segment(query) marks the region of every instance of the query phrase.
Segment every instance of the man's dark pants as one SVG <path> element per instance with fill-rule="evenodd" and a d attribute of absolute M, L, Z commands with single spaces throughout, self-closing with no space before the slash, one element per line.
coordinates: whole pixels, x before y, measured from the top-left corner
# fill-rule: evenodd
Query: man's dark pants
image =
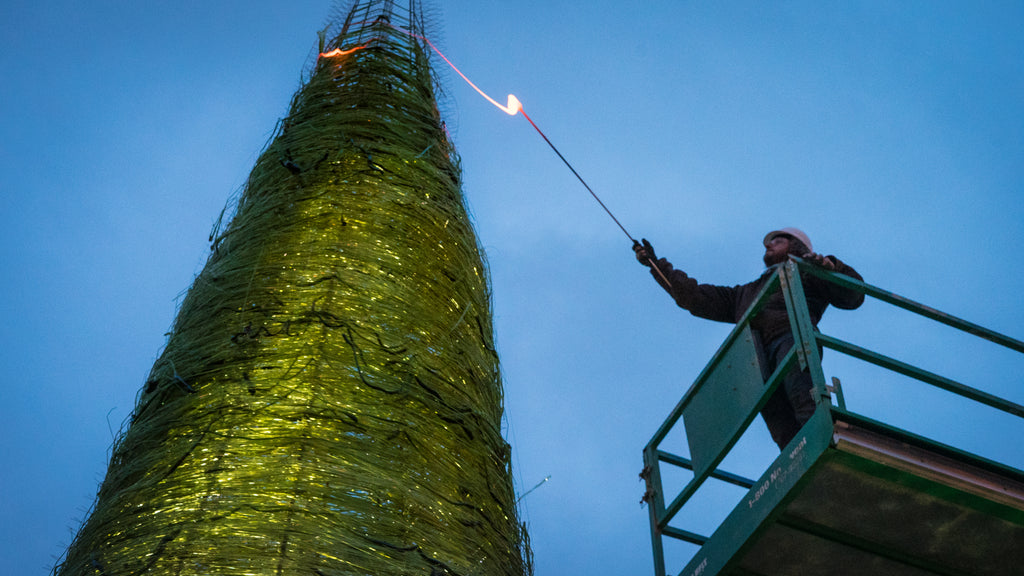
<path fill-rule="evenodd" d="M 816 407 L 812 394 L 813 383 L 809 371 L 799 369 L 799 365 L 795 365 L 787 374 L 761 410 L 761 414 L 767 425 L 773 439 L 781 450 L 794 438 L 801 428 L 812 416 Z M 787 333 L 773 340 L 764 347 L 766 368 L 766 377 L 771 374 L 794 345 L 793 335 Z"/>

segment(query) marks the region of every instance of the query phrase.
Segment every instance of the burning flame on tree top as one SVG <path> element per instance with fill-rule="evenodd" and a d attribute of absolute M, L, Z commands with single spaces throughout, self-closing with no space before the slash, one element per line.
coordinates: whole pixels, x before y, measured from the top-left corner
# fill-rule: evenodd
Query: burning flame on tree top
<path fill-rule="evenodd" d="M 319 55 L 320 58 L 327 58 L 343 56 L 350 54 L 362 49 L 366 48 L 368 44 L 363 45 L 354 47 L 346 50 L 340 48 L 336 48 L 326 53 L 322 52 Z"/>

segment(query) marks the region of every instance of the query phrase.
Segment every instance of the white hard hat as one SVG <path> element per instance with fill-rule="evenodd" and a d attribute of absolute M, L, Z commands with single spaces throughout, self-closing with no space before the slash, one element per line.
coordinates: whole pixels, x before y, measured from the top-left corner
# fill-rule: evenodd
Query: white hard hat
<path fill-rule="evenodd" d="M 768 233 L 765 237 L 763 242 L 766 246 L 772 238 L 781 235 L 787 235 L 795 238 L 801 241 L 807 248 L 809 252 L 813 252 L 813 246 L 808 236 L 804 232 L 797 228 L 791 227 L 786 227 Z"/>

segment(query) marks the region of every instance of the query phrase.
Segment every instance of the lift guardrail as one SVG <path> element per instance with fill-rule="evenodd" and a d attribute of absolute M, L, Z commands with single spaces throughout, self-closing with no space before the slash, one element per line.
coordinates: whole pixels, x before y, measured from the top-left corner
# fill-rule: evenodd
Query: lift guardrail
<path fill-rule="evenodd" d="M 715 575 L 730 562 L 724 557 L 751 545 L 738 541 L 737 526 L 758 526 L 773 515 L 780 516 L 774 507 L 794 497 L 789 492 L 838 440 L 837 421 L 854 422 L 843 427 L 864 430 L 862 437 L 880 438 L 883 444 L 896 437 L 898 445 L 925 451 L 934 462 L 959 462 L 975 476 L 1008 477 L 1009 497 L 995 499 L 1011 503 L 1009 513 L 999 509 L 999 513 L 1010 517 L 1009 534 L 1024 534 L 1024 509 L 1016 516 L 1018 499 L 1024 505 L 1024 492 L 1018 493 L 1018 484 L 1024 487 L 1024 472 L 885 425 L 846 409 L 839 390 L 839 406 L 834 406 L 821 364 L 819 345 L 1023 419 L 1024 406 L 816 330 L 811 320 L 800 274 L 808 274 L 1023 354 L 1024 343 L 858 280 L 793 258 L 777 267 L 755 300 L 644 449 L 645 500 L 649 508 L 655 576 L 667 576 L 663 540 L 666 536 L 703 547 L 681 574 L 687 576 Z M 717 469 L 788 373 L 792 369 L 808 369 L 819 406 L 809 422 L 760 480 L 749 479 Z M 709 478 L 747 489 L 748 510 L 738 507 L 713 536 L 706 536 L 669 524 Z M 773 293 L 783 291 L 795 344 L 771 375 L 763 376 L 756 333 L 749 325 Z M 938 574 L 960 574 L 935 560 L 892 549 L 881 552 L 884 562 L 898 562 Z M 693 476 L 677 494 L 665 494 L 661 466 L 665 464 L 691 470 Z M 658 447 L 681 420 L 684 424 L 689 451 L 689 458 L 662 450 Z M 844 544 L 857 547 L 856 538 L 847 536 Z M 734 533 L 718 535 L 727 528 Z M 823 527 L 818 531 L 831 539 Z"/>

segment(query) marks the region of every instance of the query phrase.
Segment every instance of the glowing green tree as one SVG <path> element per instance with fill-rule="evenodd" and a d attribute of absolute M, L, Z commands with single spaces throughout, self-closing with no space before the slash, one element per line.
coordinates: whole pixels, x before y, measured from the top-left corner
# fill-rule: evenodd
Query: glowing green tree
<path fill-rule="evenodd" d="M 458 162 L 436 107 L 428 53 L 408 31 L 424 34 L 418 4 L 399 9 L 389 0 L 356 5 L 323 51 L 342 50 L 320 58 L 242 191 L 229 226 L 215 230 L 211 257 L 184 299 L 165 348 L 141 391 L 129 425 L 116 445 L 93 510 L 55 571 L 61 575 L 248 574 L 327 576 L 346 574 L 519 575 L 529 572 L 525 536 L 517 519 L 507 445 L 501 436 L 501 381 L 493 344 L 486 270 L 462 201 Z"/>

